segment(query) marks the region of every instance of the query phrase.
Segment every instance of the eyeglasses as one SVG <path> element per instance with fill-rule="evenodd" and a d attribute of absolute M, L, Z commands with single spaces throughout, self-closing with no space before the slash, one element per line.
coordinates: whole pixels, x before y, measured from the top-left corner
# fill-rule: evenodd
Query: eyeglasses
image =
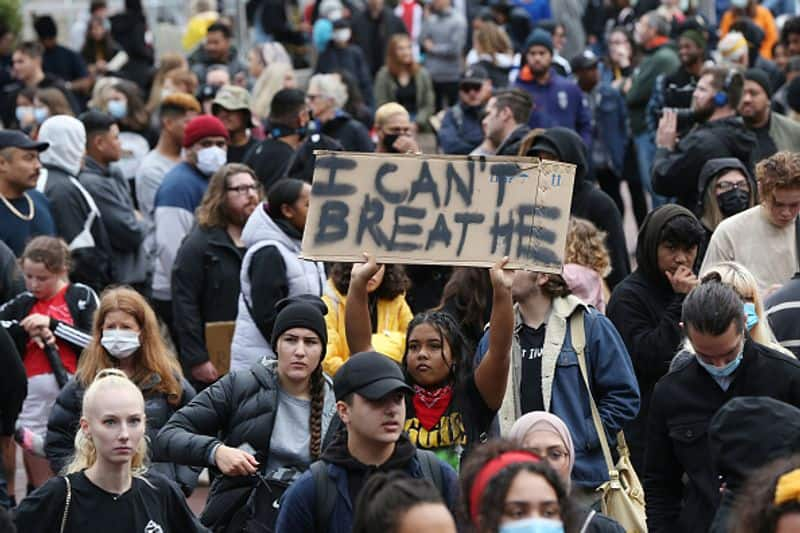
<path fill-rule="evenodd" d="M 558 463 L 565 460 L 569 457 L 569 453 L 565 450 L 560 448 L 550 448 L 546 450 L 542 450 L 530 449 L 530 451 L 534 453 L 540 457 L 545 458 L 549 461 L 553 463 Z"/>
<path fill-rule="evenodd" d="M 716 190 L 720 192 L 726 192 L 730 191 L 734 189 L 741 190 L 749 192 L 750 188 L 748 183 L 745 181 L 740 182 L 718 182 L 716 186 Z"/>
<path fill-rule="evenodd" d="M 226 187 L 226 191 L 233 192 L 239 195 L 245 195 L 254 192 L 259 193 L 261 186 L 258 184 L 251 184 L 247 185 L 242 185 L 234 187 Z"/>

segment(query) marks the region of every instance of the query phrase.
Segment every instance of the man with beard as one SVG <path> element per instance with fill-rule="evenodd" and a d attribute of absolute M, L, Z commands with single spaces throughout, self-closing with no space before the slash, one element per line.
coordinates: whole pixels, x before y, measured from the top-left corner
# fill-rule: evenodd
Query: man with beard
<path fill-rule="evenodd" d="M 754 154 L 754 161 L 761 161 L 777 152 L 785 150 L 795 152 L 800 151 L 800 123 L 771 111 L 772 88 L 767 74 L 759 68 L 750 68 L 744 74 L 743 94 L 738 110 L 746 126 L 756 135 L 757 145 Z"/>
<path fill-rule="evenodd" d="M 657 149 L 652 174 L 652 184 L 655 192 L 667 197 L 676 197 L 679 204 L 691 210 L 697 205 L 697 184 L 703 164 L 710 159 L 724 157 L 736 157 L 751 171 L 753 167 L 752 148 L 756 142 L 755 135 L 747 130 L 742 120 L 735 114 L 742 96 L 743 76 L 734 70 L 716 67 L 709 67 L 703 70 L 693 95 L 692 111 L 698 124 L 692 131 L 678 142 L 677 131 L 677 112 L 673 109 L 665 109 L 656 136 Z"/>
<path fill-rule="evenodd" d="M 241 236 L 246 221 L 261 200 L 261 187 L 250 167 L 234 163 L 226 165 L 210 179 L 208 189 L 197 211 L 197 224 L 187 236 L 177 253 L 172 274 L 172 305 L 175 328 L 179 336 L 180 358 L 185 373 L 190 376 L 196 387 L 203 388 L 219 377 L 218 371 L 210 360 L 205 341 L 205 325 L 210 322 L 235 320 L 240 289 L 240 272 L 244 247 Z"/>
<path fill-rule="evenodd" d="M 524 63 L 515 86 L 529 93 L 535 105 L 535 112 L 529 115 L 528 126 L 532 128 L 547 128 L 562 126 L 576 131 L 587 146 L 591 146 L 592 140 L 591 115 L 583 94 L 576 84 L 557 74 L 552 68 L 554 49 L 551 35 L 542 29 L 535 29 L 525 42 Z"/>

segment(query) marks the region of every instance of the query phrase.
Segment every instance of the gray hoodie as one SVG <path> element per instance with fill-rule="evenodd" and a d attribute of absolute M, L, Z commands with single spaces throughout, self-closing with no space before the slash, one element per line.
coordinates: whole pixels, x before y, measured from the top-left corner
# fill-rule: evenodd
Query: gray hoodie
<path fill-rule="evenodd" d="M 461 58 L 465 45 L 467 34 L 467 24 L 465 18 L 453 8 L 449 7 L 440 13 L 432 12 L 423 23 L 419 38 L 421 47 L 426 39 L 432 39 L 434 48 L 425 52 L 425 59 L 424 64 L 434 82 L 458 82 L 460 78 L 462 65 Z"/>

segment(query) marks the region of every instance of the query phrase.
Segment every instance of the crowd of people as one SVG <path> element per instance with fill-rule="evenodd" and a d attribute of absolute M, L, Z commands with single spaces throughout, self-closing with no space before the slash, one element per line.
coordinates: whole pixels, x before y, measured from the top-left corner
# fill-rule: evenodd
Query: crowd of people
<path fill-rule="evenodd" d="M 786 533 L 800 530 L 800 66 L 800 4 L 790 0 L 249 0 L 244 21 L 230 19 L 224 2 L 194 0 L 185 12 L 129 0 L 115 13 L 104 0 L 94 0 L 68 29 L 47 13 L 34 16 L 30 41 L 0 20 L 0 479 L 0 532 L 289 532 L 672 533 Z M 537 158 L 571 164 L 575 171 L 562 273 L 509 270 L 504 257 L 489 268 L 380 264 L 373 254 L 350 250 L 360 263 L 325 263 L 302 258 L 301 249 L 313 193 L 315 150 Z M 182 37 L 171 51 L 154 46 L 148 23 L 177 27 Z M 231 323 L 229 368 L 212 348 L 212 337 Z M 608 501 L 622 489 L 629 513 Z M 208 494 L 193 511 L 188 497 Z M 633 250 L 625 234 L 639 229 Z"/>

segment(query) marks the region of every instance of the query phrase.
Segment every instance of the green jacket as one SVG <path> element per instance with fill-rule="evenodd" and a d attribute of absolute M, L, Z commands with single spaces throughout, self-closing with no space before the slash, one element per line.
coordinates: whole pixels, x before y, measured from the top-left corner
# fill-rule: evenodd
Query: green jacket
<path fill-rule="evenodd" d="M 646 108 L 655 84 L 656 78 L 662 74 L 669 75 L 679 68 L 680 62 L 673 43 L 668 42 L 662 45 L 649 50 L 640 64 L 633 73 L 631 86 L 625 97 L 629 110 L 630 125 L 633 134 L 637 135 L 647 131 L 646 114 Z"/>
<path fill-rule="evenodd" d="M 417 113 L 414 120 L 421 130 L 428 129 L 428 121 L 434 112 L 435 100 L 433 85 L 430 75 L 424 67 L 420 67 L 414 77 L 416 91 Z M 383 66 L 377 73 L 374 84 L 374 96 L 376 109 L 386 103 L 396 101 L 395 95 L 399 84 L 389 72 L 387 67 Z"/>

